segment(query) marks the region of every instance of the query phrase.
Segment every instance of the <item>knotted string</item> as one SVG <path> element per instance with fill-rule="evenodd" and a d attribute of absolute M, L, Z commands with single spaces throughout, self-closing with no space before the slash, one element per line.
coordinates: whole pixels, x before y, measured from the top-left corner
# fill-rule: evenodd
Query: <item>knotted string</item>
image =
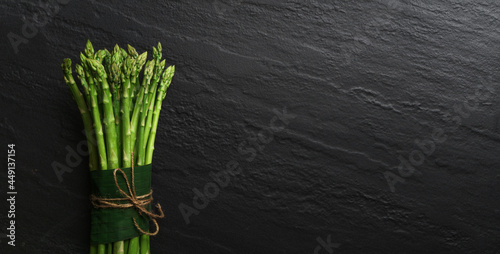
<path fill-rule="evenodd" d="M 131 169 L 132 179 L 132 185 L 128 180 L 127 176 L 123 170 L 119 168 L 114 169 L 113 173 L 116 187 L 120 192 L 124 198 L 106 198 L 98 197 L 93 194 L 91 195 L 91 199 L 92 205 L 96 208 L 118 208 L 123 209 L 132 207 L 138 210 L 140 215 L 145 214 L 155 223 L 156 231 L 152 233 L 144 231 L 138 224 L 135 218 L 133 218 L 134 224 L 137 229 L 143 234 L 151 236 L 157 235 L 159 231 L 159 226 L 156 219 L 164 218 L 164 214 L 161 207 L 159 203 L 156 206 L 160 214 L 156 214 L 149 211 L 145 208 L 153 201 L 152 195 L 153 191 L 151 189 L 148 194 L 137 196 L 135 188 L 134 170 L 134 166 L 133 153 L 132 154 L 132 165 Z M 117 178 L 117 172 L 120 172 L 125 180 L 128 189 L 129 195 L 119 186 Z"/>

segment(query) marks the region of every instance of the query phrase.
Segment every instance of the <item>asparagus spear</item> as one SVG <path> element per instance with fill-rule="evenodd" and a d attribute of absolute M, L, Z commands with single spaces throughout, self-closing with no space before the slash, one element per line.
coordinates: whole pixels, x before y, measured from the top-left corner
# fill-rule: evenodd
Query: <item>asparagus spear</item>
<path fill-rule="evenodd" d="M 105 254 L 106 252 L 106 244 L 99 244 L 97 247 L 97 253 L 100 254 Z"/>
<path fill-rule="evenodd" d="M 145 160 L 145 139 L 144 135 L 145 129 L 145 123 L 147 115 L 147 112 L 149 108 L 149 99 L 148 92 L 152 74 L 152 70 L 151 73 L 146 76 L 146 82 L 144 87 L 144 91 L 142 107 L 140 112 L 139 129 L 138 136 L 138 140 L 136 145 L 138 157 L 137 165 L 140 166 L 146 165 Z M 147 247 L 145 247 L 146 242 L 145 241 L 145 235 L 141 235 L 140 243 L 142 244 L 140 248 L 141 254 L 147 252 Z M 153 67 L 154 62 L 150 61 L 147 65 L 146 70 L 150 70 L 154 68 Z"/>
<path fill-rule="evenodd" d="M 120 49 L 120 53 L 121 51 L 122 58 L 126 58 L 128 55 L 127 51 L 125 49 L 121 48 Z"/>
<path fill-rule="evenodd" d="M 85 74 L 82 66 L 78 64 L 75 65 L 75 70 L 77 74 L 78 79 L 79 79 L 84 91 L 87 106 L 90 106 L 90 92 L 88 84 L 85 79 Z M 90 111 L 90 108 L 89 109 Z"/>
<path fill-rule="evenodd" d="M 94 53 L 94 49 L 90 41 L 87 41 L 86 47 L 84 51 L 85 55 L 84 54 L 80 54 L 81 63 L 85 70 L 86 75 L 88 84 L 90 85 L 94 83 L 97 83 L 93 74 L 94 72 L 89 64 L 87 64 L 86 59 L 92 59 L 99 58 L 98 53 Z M 102 87 L 96 84 L 97 91 L 98 95 L 98 99 L 99 105 L 100 115 L 103 115 L 102 98 Z M 105 52 L 101 52 L 100 54 L 104 53 L 105 55 Z"/>
<path fill-rule="evenodd" d="M 154 145 L 161 107 L 163 101 L 166 95 L 166 92 L 171 83 L 175 70 L 175 66 L 169 66 L 163 73 L 161 82 L 156 98 L 155 108 L 153 113 L 153 117 L 147 145 L 146 150 L 146 156 L 145 154 L 146 160 L 145 165 L 151 164 L 153 156 Z M 147 250 L 140 253 L 149 253 L 149 247 L 150 249 L 149 240 L 149 235 L 141 235 L 141 252 L 143 245 L 147 246 Z"/>
<path fill-rule="evenodd" d="M 155 98 L 157 91 L 157 86 L 161 73 L 163 70 L 165 65 L 165 61 L 160 62 L 161 56 L 161 45 L 162 44 L 158 43 L 158 51 L 154 46 L 153 49 L 154 70 L 153 77 L 151 83 L 153 86 L 149 94 L 148 98 L 149 104 L 147 112 L 146 124 L 144 134 L 138 134 L 142 136 L 141 144 L 143 153 L 139 153 L 140 157 L 141 158 L 145 157 L 146 146 L 148 141 L 149 134 L 151 126 L 151 122 L 154 104 L 153 98 Z M 149 244 L 149 235 L 140 235 L 140 254 L 149 254 L 150 245 Z M 146 162 L 143 164 L 151 164 Z"/>
<path fill-rule="evenodd" d="M 138 99 L 137 96 L 143 92 L 138 90 L 140 90 L 139 85 L 139 74 L 142 68 L 146 62 L 147 56 L 147 52 L 144 52 L 144 53 L 138 56 L 134 65 L 132 65 L 131 78 L 131 87 L 132 87 L 130 91 L 131 95 L 131 98 L 134 104 L 136 103 Z"/>
<path fill-rule="evenodd" d="M 160 43 L 158 43 L 158 48 L 157 50 L 154 46 L 153 49 L 153 57 L 155 62 L 155 66 L 153 78 L 152 83 L 153 84 L 152 93 L 150 92 L 148 100 L 150 101 L 149 105 L 148 114 L 146 121 L 145 134 L 145 138 L 144 146 L 146 146 L 151 126 L 151 123 L 154 105 L 154 99 L 156 95 L 157 86 L 162 72 L 165 66 L 165 60 L 161 61 L 161 57 L 162 55 L 161 50 L 162 48 Z"/>
<path fill-rule="evenodd" d="M 103 58 L 107 52 L 100 50 L 95 54 L 96 59 L 87 59 L 86 63 L 93 71 L 95 78 L 96 83 L 96 87 L 100 87 L 101 94 L 101 98 L 103 113 L 103 118 L 106 146 L 107 166 L 102 168 L 102 170 L 112 169 L 120 167 L 117 154 L 118 141 L 116 137 L 116 132 L 114 115 L 113 110 L 113 102 L 109 88 L 106 72 L 103 65 L 101 63 L 102 58 Z M 100 252 L 103 249 L 100 244 L 98 247 L 98 254 L 104 254 Z M 109 249 L 110 247 L 104 248 Z"/>
<path fill-rule="evenodd" d="M 88 140 L 93 140 L 92 122 L 88 108 L 84 98 L 77 86 L 72 75 L 71 65 L 71 61 L 69 58 L 65 58 L 61 67 L 64 73 L 64 78 L 67 85 L 68 85 L 80 111 L 84 125 L 86 135 Z M 97 163 L 96 150 L 95 145 L 90 142 L 88 142 L 89 152 L 89 170 L 96 170 L 98 167 Z"/>
<path fill-rule="evenodd" d="M 162 76 L 162 78 L 158 93 L 156 98 L 155 109 L 154 109 L 152 125 L 148 140 L 146 159 L 146 165 L 152 162 L 153 155 L 154 145 L 158 124 L 161 108 L 162 103 L 166 95 L 167 90 L 171 83 L 175 70 L 175 66 L 169 66 L 165 71 Z"/>
<path fill-rule="evenodd" d="M 139 244 L 139 237 L 135 237 L 131 239 L 130 238 L 128 250 L 128 254 L 139 254 L 140 247 Z"/>
<path fill-rule="evenodd" d="M 94 58 L 94 59 L 98 61 L 98 62 L 102 64 L 104 63 L 104 59 L 108 56 L 109 52 L 110 51 L 104 50 L 99 50 L 95 53 Z M 104 66 L 103 69 L 105 70 Z"/>
<path fill-rule="evenodd" d="M 154 65 L 154 61 L 150 61 L 146 64 L 145 75 L 145 79 L 143 80 L 144 86 L 144 90 L 142 107 L 140 113 L 140 117 L 138 129 L 139 129 L 138 138 L 137 145 L 136 143 L 137 148 L 138 158 L 138 165 L 140 166 L 145 165 L 145 152 L 144 139 L 145 123 L 147 115 L 147 111 L 149 107 L 149 98 L 148 94 L 149 92 L 149 88 L 153 72 Z"/>
<path fill-rule="evenodd" d="M 138 54 L 135 48 L 130 45 L 127 45 L 128 56 L 130 56 L 135 59 L 136 58 L 138 57 Z"/>
<path fill-rule="evenodd" d="M 111 94 L 109 90 L 109 86 L 107 80 L 107 76 L 103 66 L 99 61 L 92 59 L 88 59 L 87 62 L 92 68 L 96 76 L 96 79 L 100 85 L 103 93 L 102 98 L 104 117 L 105 135 L 107 151 L 108 167 L 102 169 L 104 170 L 118 168 L 119 164 L 117 153 L 117 140 L 115 124 Z"/>
<path fill-rule="evenodd" d="M 106 254 L 113 254 L 113 245 L 112 243 L 108 243 L 106 247 Z"/>
<path fill-rule="evenodd" d="M 121 137 L 121 130 L 122 130 L 120 118 L 120 113 L 121 95 L 120 91 L 121 87 L 120 69 L 119 65 L 115 62 L 113 62 L 111 71 L 113 78 L 111 85 L 112 89 L 113 109 L 115 121 L 115 125 L 117 136 L 118 137 Z M 119 163 L 121 160 L 122 152 L 122 143 L 120 138 L 117 141 L 118 159 Z"/>
<path fill-rule="evenodd" d="M 90 41 L 91 40 L 87 40 L 86 46 L 84 51 L 87 58 L 89 58 L 93 59 L 94 57 L 94 49 Z"/>
<path fill-rule="evenodd" d="M 92 79 L 88 79 L 92 82 L 88 85 L 89 89 L 89 104 L 94 125 L 94 129 L 95 133 L 100 165 L 99 169 L 103 170 L 107 168 L 107 158 L 102 126 L 101 121 L 100 113 L 98 105 L 97 89 L 92 77 Z M 81 55 L 82 66 L 87 66 L 87 60 L 85 56 Z M 84 78 L 81 83 L 86 82 Z"/>
<path fill-rule="evenodd" d="M 138 125 L 140 121 L 140 118 L 143 107 L 144 101 L 147 96 L 144 95 L 147 93 L 147 87 L 149 84 L 153 70 L 153 61 L 148 61 L 145 68 L 141 87 L 138 94 L 137 99 L 134 106 L 134 110 L 132 114 L 131 123 L 131 130 L 132 136 L 131 144 L 133 145 L 134 153 L 138 148 L 136 142 Z M 139 155 L 137 152 L 135 154 Z"/>
<path fill-rule="evenodd" d="M 129 252 L 128 253 L 129 244 L 129 240 L 125 240 L 124 243 L 124 253 L 128 254 Z"/>
<path fill-rule="evenodd" d="M 89 91 L 92 101 L 92 93 L 94 94 L 98 103 L 94 109 L 92 113 L 94 118 L 97 117 L 94 115 L 97 111 L 97 115 L 100 124 L 100 115 L 102 115 L 102 107 L 99 107 L 103 103 L 98 99 L 103 95 L 100 87 L 96 86 L 94 76 L 90 66 L 87 62 L 87 58 L 92 59 L 94 58 L 94 50 L 92 45 L 90 41 L 88 40 L 84 51 L 86 55 L 80 53 L 81 64 L 84 69 L 87 82 L 89 86 Z M 102 170 L 107 167 L 107 158 L 106 154 L 100 151 L 105 151 L 104 143 L 99 141 L 102 136 L 102 126 L 101 128 L 101 134 L 96 133 L 97 143 L 99 154 L 100 162 L 100 169 Z M 98 244 L 97 246 L 91 247 L 91 252 L 94 248 L 97 252 L 97 254 L 104 254 L 106 250 L 106 245 L 102 244 Z M 92 91 L 90 91 L 91 86 L 95 89 Z M 98 132 L 98 126 L 94 131 Z"/>
<path fill-rule="evenodd" d="M 100 158 L 101 170 L 104 170 L 108 168 L 108 162 L 105 142 L 104 140 L 104 136 L 99 109 L 97 108 L 99 104 L 98 105 L 97 98 L 97 90 L 94 84 L 91 87 L 92 95 L 91 93 L 92 107 L 92 113 L 94 121 L 96 136 Z"/>
<path fill-rule="evenodd" d="M 97 246 L 95 245 L 91 245 L 90 248 L 90 254 L 97 254 Z"/>
<path fill-rule="evenodd" d="M 122 86 L 122 96 L 123 94 L 121 114 L 122 118 L 122 140 L 123 144 L 122 163 L 124 168 L 131 167 L 131 155 L 132 151 L 131 138 L 130 110 L 130 102 L 131 104 L 130 94 L 129 90 L 131 89 L 130 78 L 131 66 L 134 61 L 127 57 L 122 67 L 123 71 L 121 74 Z"/>

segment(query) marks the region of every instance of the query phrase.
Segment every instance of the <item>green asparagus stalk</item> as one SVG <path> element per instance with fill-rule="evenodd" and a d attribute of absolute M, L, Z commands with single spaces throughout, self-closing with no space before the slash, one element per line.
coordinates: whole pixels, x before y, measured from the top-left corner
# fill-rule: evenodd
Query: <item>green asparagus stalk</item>
<path fill-rule="evenodd" d="M 138 165 L 140 166 L 145 165 L 145 150 L 144 139 L 145 125 L 147 114 L 149 107 L 149 95 L 148 97 L 150 86 L 151 80 L 153 72 L 154 65 L 154 61 L 149 61 L 146 67 L 145 71 L 145 80 L 143 100 L 142 107 L 140 113 L 140 117 L 138 129 L 139 129 L 138 136 L 138 140 L 136 145 L 138 154 Z"/>
<path fill-rule="evenodd" d="M 97 246 L 95 245 L 91 245 L 90 248 L 90 254 L 97 254 Z"/>
<path fill-rule="evenodd" d="M 97 81 L 101 87 L 102 93 L 102 100 L 104 116 L 105 136 L 107 152 L 107 167 L 102 170 L 113 169 L 120 167 L 118 157 L 118 142 L 115 123 L 113 108 L 113 103 L 112 98 L 107 80 L 107 75 L 105 71 L 104 66 L 97 60 L 88 59 L 87 62 L 92 68 L 96 76 Z M 108 249 L 112 248 L 113 245 L 108 245 Z"/>
<path fill-rule="evenodd" d="M 120 118 L 121 119 L 120 113 L 121 111 L 120 105 L 121 103 L 121 95 L 120 91 L 121 87 L 121 78 L 120 69 L 119 65 L 114 61 L 111 66 L 112 70 L 111 72 L 113 77 L 111 85 L 112 89 L 113 109 L 115 121 L 115 125 L 117 137 L 121 137 L 121 130 L 122 130 Z M 121 161 L 122 152 L 122 144 L 121 139 L 117 139 L 117 150 L 119 151 L 117 155 L 118 157 L 118 161 Z"/>
<path fill-rule="evenodd" d="M 134 114 L 132 114 L 131 122 L 130 124 L 131 138 L 130 142 L 132 151 L 133 151 L 133 146 L 135 142 L 136 136 L 136 132 L 138 119 L 138 113 L 136 113 L 134 118 Z M 136 65 L 139 65 L 139 68 L 136 66 L 135 71 L 130 79 L 135 81 L 139 80 L 137 76 L 139 72 L 147 57 L 147 53 L 137 57 Z M 128 252 L 131 253 L 139 253 L 141 247 L 140 246 L 139 237 L 135 237 L 131 239 L 130 238 Z M 142 101 L 142 96 L 143 98 L 142 91 L 145 90 L 141 88 L 141 92 L 140 92 L 139 98 L 134 107 L 134 113 L 137 111 L 135 110 L 140 108 L 137 106 L 138 101 Z M 137 54 L 133 48 L 129 46 L 129 54 L 134 58 Z M 145 71 L 145 80 L 150 75 L 149 72 Z M 133 92 L 132 90 L 132 94 L 136 94 Z"/>
<path fill-rule="evenodd" d="M 154 99 L 156 95 L 156 92 L 157 88 L 160 78 L 161 75 L 165 66 L 165 60 L 164 60 L 160 62 L 161 56 L 161 52 L 160 52 L 156 54 L 155 65 L 155 71 L 152 82 L 153 86 L 152 91 L 154 92 L 149 94 L 149 99 L 150 103 L 148 111 L 148 115 L 146 121 L 145 134 L 145 139 L 144 146 L 146 146 L 149 135 L 149 134 L 151 127 L 151 122 L 153 113 L 154 103 Z M 159 48 L 161 48 L 161 44 L 159 44 Z"/>
<path fill-rule="evenodd" d="M 126 58 L 128 55 L 127 51 L 125 49 L 121 48 L 120 49 L 120 53 L 121 51 L 122 58 Z"/>
<path fill-rule="evenodd" d="M 131 66 L 134 61 L 127 57 L 122 67 L 123 71 L 121 74 L 122 86 L 122 93 L 123 97 L 122 102 L 122 108 L 121 112 L 122 120 L 122 138 L 123 148 L 122 159 L 122 166 L 126 168 L 132 166 L 131 157 L 132 152 L 131 135 L 130 113 L 131 101 L 130 94 L 129 90 L 131 89 L 130 76 Z"/>
<path fill-rule="evenodd" d="M 95 53 L 94 58 L 94 59 L 98 61 L 101 65 L 102 64 L 104 63 L 104 59 L 108 56 L 109 52 L 110 51 L 104 50 L 99 50 Z M 103 68 L 105 72 L 105 68 L 103 66 Z"/>
<path fill-rule="evenodd" d="M 137 145 L 138 161 L 138 166 L 146 165 L 145 160 L 145 147 L 147 140 L 144 134 L 146 127 L 146 119 L 150 108 L 151 100 L 150 101 L 151 94 L 156 94 L 156 85 L 154 81 L 154 77 L 159 70 L 159 64 L 158 55 L 156 51 L 153 54 L 153 60 L 146 64 L 146 70 L 151 73 L 144 74 L 146 81 L 144 87 L 143 104 L 142 108 L 140 112 L 139 129 L 139 136 Z M 140 235 L 140 254 L 144 254 L 149 253 L 149 246 L 148 242 L 149 236 L 145 235 Z"/>
<path fill-rule="evenodd" d="M 130 78 L 129 76 L 130 84 L 131 88 L 129 90 L 129 94 L 132 106 L 133 105 L 135 105 L 136 97 L 136 84 L 134 84 L 138 81 L 136 81 L 137 77 L 133 74 L 136 72 L 137 66 L 137 60 L 133 58 L 130 71 L 131 73 Z M 132 107 L 130 112 L 132 117 L 133 108 L 134 107 Z M 131 57 L 130 59 L 132 59 Z"/>
<path fill-rule="evenodd" d="M 94 71 L 96 75 L 96 79 L 100 85 L 103 92 L 102 98 L 104 115 L 105 136 L 106 142 L 108 162 L 108 168 L 104 168 L 104 170 L 109 169 L 114 169 L 119 167 L 119 163 L 117 155 L 117 139 L 116 132 L 114 115 L 113 110 L 113 103 L 112 98 L 107 81 L 107 76 L 105 71 L 103 65 L 96 60 L 88 59 L 87 61 Z"/>
<path fill-rule="evenodd" d="M 130 90 L 132 102 L 135 104 L 138 98 L 136 97 L 142 92 L 139 92 L 140 88 L 139 79 L 139 74 L 147 59 L 147 52 L 145 52 L 136 58 L 135 59 L 135 63 L 132 67 L 130 81 L 131 79 L 131 90 Z"/>
<path fill-rule="evenodd" d="M 108 243 L 106 247 L 106 254 L 113 254 L 113 243 Z"/>
<path fill-rule="evenodd" d="M 152 121 L 154 106 L 155 103 L 154 98 L 156 97 L 157 91 L 156 87 L 157 86 L 153 87 L 153 93 L 150 93 L 149 100 L 150 101 L 149 104 L 148 108 L 145 128 L 144 133 L 144 137 L 143 144 L 144 150 L 146 153 L 146 146 L 148 142 L 149 134 L 151 129 Z"/>
<path fill-rule="evenodd" d="M 91 100 L 95 100 L 93 103 L 92 114 L 94 119 L 96 119 L 95 124 L 94 130 L 96 133 L 97 150 L 99 151 L 100 167 L 98 167 L 102 170 L 107 168 L 107 158 L 105 145 L 103 139 L 102 125 L 101 124 L 100 115 L 102 115 L 102 107 L 100 106 L 102 103 L 100 99 L 102 96 L 102 89 L 96 85 L 96 81 L 94 77 L 92 69 L 87 62 L 87 58 L 90 59 L 94 59 L 94 50 L 92 45 L 90 41 L 87 41 L 86 46 L 84 51 L 85 55 L 81 53 L 80 56 L 82 66 L 84 69 L 87 82 L 89 86 L 89 91 L 91 96 Z M 102 244 L 98 244 L 96 247 L 97 254 L 105 254 L 106 249 L 106 245 Z"/>
<path fill-rule="evenodd" d="M 86 46 L 84 51 L 87 58 L 93 59 L 94 57 L 94 49 L 90 41 L 91 40 L 87 40 Z"/>
<path fill-rule="evenodd" d="M 101 121 L 100 112 L 98 108 L 98 104 L 97 89 L 95 83 L 93 82 L 93 78 L 88 78 L 90 84 L 88 84 L 90 101 L 89 104 L 94 126 L 94 130 L 95 134 L 100 165 L 99 169 L 103 169 L 107 168 L 107 159 L 105 146 L 102 126 Z M 87 60 L 85 56 L 81 55 L 82 66 L 87 66 Z M 82 83 L 86 82 L 85 79 L 82 79 Z"/>
<path fill-rule="evenodd" d="M 131 77 L 131 85 L 132 89 L 130 91 L 132 96 L 131 97 L 133 101 L 133 103 L 136 103 L 137 95 L 141 93 L 139 92 L 140 88 L 139 79 L 139 74 L 147 59 L 147 52 L 142 53 L 144 54 L 139 55 L 136 59 L 135 65 L 132 66 Z"/>
<path fill-rule="evenodd" d="M 134 110 L 132 115 L 131 122 L 132 143 L 134 147 L 134 151 L 137 156 L 138 160 L 140 155 L 138 152 L 139 147 L 136 140 L 138 136 L 140 139 L 140 134 L 137 134 L 138 127 L 141 122 L 142 118 L 141 118 L 144 107 L 144 103 L 147 97 L 148 88 L 151 78 L 153 71 L 154 63 L 149 60 L 145 67 L 143 80 L 141 88 L 140 88 L 138 97 L 135 103 Z"/>
<path fill-rule="evenodd" d="M 135 87 L 136 81 L 138 78 L 136 75 L 138 70 L 139 72 L 142 67 L 142 64 L 140 67 L 136 66 L 136 63 L 138 63 L 138 58 L 139 56 L 136 50 L 132 46 L 128 45 L 127 46 L 128 56 L 127 58 L 134 60 L 135 60 L 131 66 L 131 78 L 130 76 L 131 84 L 130 95 L 132 102 L 134 102 L 136 93 Z"/>
<path fill-rule="evenodd" d="M 111 252 L 108 253 L 115 254 L 125 254 L 125 242 L 123 241 L 116 241 L 118 242 L 114 242 L 111 246 Z"/>
<path fill-rule="evenodd" d="M 124 243 L 124 253 L 128 254 L 129 252 L 128 253 L 129 244 L 129 240 L 125 240 Z"/>
<path fill-rule="evenodd" d="M 80 111 L 84 125 L 85 132 L 88 140 L 93 140 L 92 123 L 88 107 L 82 94 L 78 88 L 76 84 L 72 75 L 71 65 L 71 61 L 69 58 L 65 58 L 61 67 L 64 73 L 64 78 L 67 85 L 68 85 Z M 95 170 L 98 168 L 95 145 L 88 141 L 89 153 L 89 170 Z"/>
<path fill-rule="evenodd" d="M 97 53 L 94 53 L 94 49 L 90 41 L 87 41 L 86 46 L 84 51 L 85 55 L 81 53 L 80 56 L 81 61 L 82 65 L 84 68 L 89 86 L 97 82 L 94 76 L 92 68 L 86 61 L 86 59 L 93 59 L 98 58 Z M 102 98 L 102 88 L 96 84 L 97 91 L 98 95 L 98 101 L 99 105 L 98 107 L 100 111 L 100 115 L 103 115 Z"/>
<path fill-rule="evenodd" d="M 113 93 L 113 103 L 115 122 L 116 131 L 118 139 L 117 142 L 117 152 L 118 162 L 122 161 L 123 156 L 130 156 L 130 154 L 126 154 L 122 149 L 125 141 L 124 139 L 120 139 L 122 136 L 122 125 L 125 126 L 128 122 L 123 123 L 120 119 L 120 112 L 123 113 L 123 109 L 124 108 L 120 109 L 121 99 L 120 91 L 121 83 L 121 71 L 119 65 L 121 65 L 121 57 L 114 57 L 114 54 L 111 66 L 112 81 Z M 124 241 L 118 241 L 113 244 L 113 254 L 124 254 Z M 127 165 L 120 165 L 123 167 L 130 167 L 128 163 Z M 116 44 L 115 49 L 118 47 Z"/>
<path fill-rule="evenodd" d="M 150 250 L 149 241 L 149 236 L 147 235 L 141 235 L 140 238 L 140 254 L 149 254 L 149 248 Z"/>
<path fill-rule="evenodd" d="M 84 91 L 87 106 L 90 106 L 90 89 L 85 79 L 85 74 L 82 66 L 78 64 L 75 65 L 75 70 L 77 74 L 78 79 L 79 79 Z M 90 111 L 90 108 L 89 109 Z"/>
<path fill-rule="evenodd" d="M 128 56 L 129 56 L 135 59 L 139 56 L 135 48 L 130 45 L 127 45 Z"/>
<path fill-rule="evenodd" d="M 161 83 L 158 92 L 156 96 L 156 100 L 153 116 L 151 128 L 146 149 L 146 160 L 145 165 L 151 164 L 152 162 L 154 147 L 155 138 L 158 125 L 161 108 L 162 103 L 166 95 L 166 92 L 171 83 L 175 70 L 175 66 L 169 66 L 165 71 L 162 76 Z M 141 244 L 147 245 L 147 251 L 140 253 L 149 253 L 149 235 L 141 235 Z"/>
<path fill-rule="evenodd" d="M 100 112 L 98 108 L 97 94 L 97 90 L 94 83 L 90 86 L 91 92 L 91 96 L 92 114 L 94 121 L 94 125 L 96 136 L 97 145 L 99 154 L 101 168 L 99 169 L 104 170 L 108 168 L 106 148 L 104 138 L 104 134 L 101 122 Z"/>
<path fill-rule="evenodd" d="M 106 246 L 108 245 L 104 244 L 99 244 L 97 247 L 97 253 L 100 254 L 105 254 L 106 252 Z"/>
<path fill-rule="evenodd" d="M 112 71 L 115 84 L 121 83 L 122 86 L 115 86 L 115 92 L 119 95 L 114 97 L 115 107 L 115 120 L 117 120 L 117 131 L 118 137 L 121 137 L 121 142 L 117 145 L 119 145 L 118 149 L 121 153 L 119 158 L 122 162 L 122 167 L 131 167 L 131 160 L 130 127 L 130 70 L 131 60 L 124 57 L 121 50 L 118 45 L 115 45 L 112 62 Z M 116 242 L 114 246 L 114 254 L 119 254 L 128 253 L 129 240 Z M 119 106 L 121 106 L 121 110 L 117 111 Z M 118 117 L 117 112 L 121 112 Z M 120 87 L 122 90 L 120 94 Z M 120 118 L 121 116 L 121 120 L 119 123 Z"/>
<path fill-rule="evenodd" d="M 166 95 L 167 90 L 171 83 L 175 70 L 175 66 L 169 66 L 165 71 L 162 76 L 162 78 L 158 93 L 156 97 L 155 109 L 154 109 L 152 125 L 148 140 L 146 159 L 146 165 L 152 163 L 154 145 L 158 124 L 161 108 L 162 103 Z"/>
<path fill-rule="evenodd" d="M 148 101 L 149 99 L 149 104 L 145 130 L 144 137 L 144 150 L 146 150 L 146 146 L 148 141 L 151 125 L 156 94 L 158 84 L 160 80 L 161 75 L 165 66 L 165 60 L 161 61 L 162 52 L 162 48 L 161 43 L 158 43 L 158 48 L 153 47 L 153 58 L 155 63 L 154 72 L 152 83 L 153 84 L 152 93 L 150 91 Z"/>
<path fill-rule="evenodd" d="M 140 246 L 139 237 L 135 237 L 131 239 L 130 238 L 128 250 L 128 254 L 139 254 L 140 248 Z"/>

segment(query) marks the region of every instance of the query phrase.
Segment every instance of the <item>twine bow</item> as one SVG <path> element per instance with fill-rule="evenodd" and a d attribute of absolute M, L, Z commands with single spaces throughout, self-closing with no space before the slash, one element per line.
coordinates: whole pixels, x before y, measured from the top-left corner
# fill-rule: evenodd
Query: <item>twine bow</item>
<path fill-rule="evenodd" d="M 153 201 L 152 195 L 153 191 L 151 189 L 148 194 L 137 196 L 135 189 L 135 185 L 133 159 L 133 153 L 132 156 L 132 165 L 131 169 L 132 179 L 132 185 L 128 180 L 127 176 L 123 170 L 119 168 L 114 169 L 113 173 L 116 187 L 120 192 L 124 198 L 106 198 L 98 197 L 93 194 L 91 195 L 91 199 L 92 205 L 96 208 L 118 208 L 123 209 L 132 207 L 138 210 L 139 214 L 145 214 L 155 223 L 156 231 L 152 233 L 144 231 L 138 224 L 135 218 L 133 218 L 134 224 L 137 229 L 143 234 L 151 236 L 157 235 L 159 231 L 159 226 L 156 219 L 164 218 L 164 214 L 161 207 L 159 203 L 156 206 L 160 214 L 156 214 L 147 210 L 146 207 Z M 120 172 L 125 180 L 128 189 L 129 195 L 119 186 L 117 178 L 117 172 Z"/>

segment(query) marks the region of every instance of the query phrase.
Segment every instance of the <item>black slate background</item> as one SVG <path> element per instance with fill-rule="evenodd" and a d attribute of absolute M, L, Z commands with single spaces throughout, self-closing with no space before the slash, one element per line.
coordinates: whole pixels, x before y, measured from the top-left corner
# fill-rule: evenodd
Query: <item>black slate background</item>
<path fill-rule="evenodd" d="M 131 1 L 53 1 L 48 13 L 41 8 L 45 2 L 8 0 L 1 3 L 0 123 L 3 157 L 7 155 L 7 144 L 15 142 L 17 164 L 16 247 L 7 246 L 6 161 L 1 164 L 1 253 L 86 253 L 88 248 L 89 218 L 87 160 L 77 163 L 59 179 L 51 164 L 58 162 L 66 165 L 67 149 L 75 150 L 84 138 L 81 119 L 59 67 L 63 58 L 70 57 L 76 62 L 88 38 L 98 48 L 133 45 L 142 53 L 161 41 L 168 64 L 176 64 L 176 74 L 163 107 L 155 150 L 153 182 L 155 199 L 165 208 L 166 218 L 160 222 L 161 232 L 152 241 L 152 253 L 313 253 L 320 242 L 331 240 L 333 252 L 323 249 L 316 253 L 500 253 L 500 180 L 499 165 L 500 117 L 498 92 L 500 52 L 500 4 L 495 1 L 427 0 L 323 1 L 226 0 L 204 1 L 147 1 L 141 5 Z M 211 173 L 222 170 L 233 160 L 239 162 L 241 173 L 231 177 L 229 185 L 186 223 L 179 209 L 180 203 L 193 207 L 193 188 L 201 190 L 212 182 Z M 45 24 L 40 17 L 37 31 L 24 31 L 30 38 L 15 51 L 7 36 L 11 32 L 23 37 L 23 23 L 32 21 L 35 13 L 49 18 Z M 279 132 L 268 132 L 271 120 L 284 109 L 294 116 Z M 390 173 L 403 176 L 392 191 L 383 174 Z M 415 165 L 415 172 L 398 171 L 401 157 Z M 415 139 L 426 144 L 422 151 Z"/>

